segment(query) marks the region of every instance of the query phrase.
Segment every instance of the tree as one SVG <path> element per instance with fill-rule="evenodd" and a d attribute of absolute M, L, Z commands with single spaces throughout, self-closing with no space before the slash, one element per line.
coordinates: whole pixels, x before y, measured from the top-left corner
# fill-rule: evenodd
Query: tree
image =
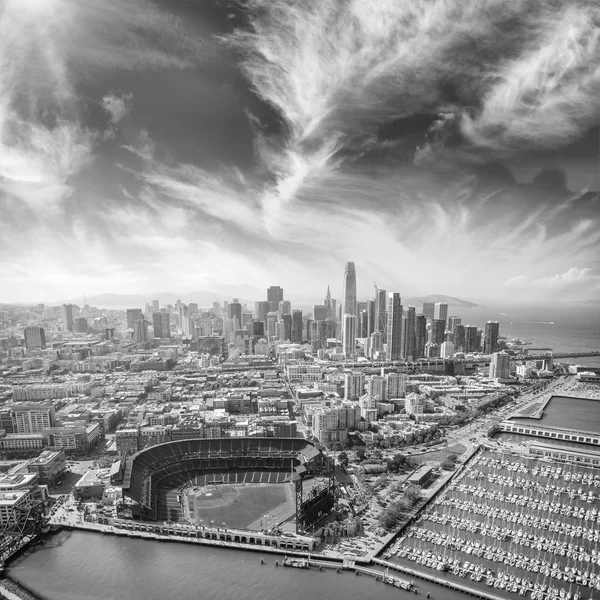
<path fill-rule="evenodd" d="M 347 467 L 349 462 L 347 453 L 343 451 L 338 454 L 338 461 L 341 466 L 346 467 Z"/>
<path fill-rule="evenodd" d="M 366 455 L 366 451 L 364 448 L 360 447 L 356 449 L 356 455 L 357 461 L 361 462 L 365 459 Z"/>

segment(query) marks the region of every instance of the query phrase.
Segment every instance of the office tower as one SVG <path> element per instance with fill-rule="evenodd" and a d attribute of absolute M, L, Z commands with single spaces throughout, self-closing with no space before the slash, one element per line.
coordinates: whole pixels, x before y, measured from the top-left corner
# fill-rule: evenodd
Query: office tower
<path fill-rule="evenodd" d="M 435 308 L 435 304 L 431 302 L 423 302 L 422 312 L 425 316 L 427 320 L 428 321 L 429 321 L 433 320 L 434 316 Z"/>
<path fill-rule="evenodd" d="M 465 326 L 459 323 L 454 326 L 453 335 L 453 339 L 455 350 L 455 352 L 465 352 Z"/>
<path fill-rule="evenodd" d="M 278 286 L 272 286 L 267 289 L 267 300 L 269 304 L 269 312 L 277 312 L 279 308 L 279 304 L 283 299 L 283 289 Z"/>
<path fill-rule="evenodd" d="M 344 386 L 345 390 L 344 397 L 347 400 L 358 400 L 363 394 L 365 381 L 365 377 L 364 373 L 356 371 L 357 372 L 346 372 L 344 375 Z"/>
<path fill-rule="evenodd" d="M 330 291 L 330 287 L 328 286 L 326 295 L 323 304 L 327 310 L 326 319 L 330 319 L 335 318 L 335 308 L 333 304 L 334 300 L 332 299 Z M 315 320 L 317 320 L 316 318 L 315 316 Z"/>
<path fill-rule="evenodd" d="M 402 335 L 402 344 L 403 358 L 408 361 L 412 361 L 417 358 L 415 349 L 416 345 L 416 334 L 415 330 L 416 322 L 416 308 L 413 306 L 408 306 L 404 311 Z"/>
<path fill-rule="evenodd" d="M 375 330 L 376 309 L 375 304 L 375 299 L 369 298 L 367 302 L 367 337 L 370 337 Z"/>
<path fill-rule="evenodd" d="M 286 329 L 285 324 L 282 318 L 279 318 L 276 325 L 276 338 L 281 342 L 285 342 L 286 340 L 290 340 L 286 336 Z"/>
<path fill-rule="evenodd" d="M 290 338 L 293 343 L 301 343 L 302 341 L 303 315 L 301 310 L 293 310 L 291 316 L 291 338 Z"/>
<path fill-rule="evenodd" d="M 202 312 L 200 319 L 200 335 L 204 337 L 211 336 L 213 332 L 213 318 L 210 312 Z"/>
<path fill-rule="evenodd" d="M 188 310 L 189 316 L 196 316 L 199 312 L 199 308 L 197 303 L 193 303 L 191 301 L 188 305 Z"/>
<path fill-rule="evenodd" d="M 492 354 L 498 352 L 499 324 L 497 321 L 488 321 L 485 326 L 484 344 L 484 348 L 483 350 L 484 354 Z"/>
<path fill-rule="evenodd" d="M 439 358 L 440 356 L 440 345 L 428 342 L 425 348 L 425 352 L 426 358 Z"/>
<path fill-rule="evenodd" d="M 143 318 L 143 313 L 141 309 L 137 308 L 126 309 L 127 329 L 133 329 L 133 323 Z"/>
<path fill-rule="evenodd" d="M 212 310 L 215 317 L 221 317 L 221 306 L 219 302 L 213 302 L 212 305 Z"/>
<path fill-rule="evenodd" d="M 344 314 L 342 321 L 342 335 L 343 351 L 345 356 L 350 356 L 355 353 L 357 318 L 355 315 L 349 314 Z"/>
<path fill-rule="evenodd" d="M 510 378 L 510 356 L 504 352 L 497 352 L 492 354 L 489 370 L 489 379 L 496 379 L 505 380 Z"/>
<path fill-rule="evenodd" d="M 267 315 L 267 320 L 266 324 L 268 341 L 273 341 L 277 336 L 277 331 L 278 313 L 275 311 L 270 311 Z"/>
<path fill-rule="evenodd" d="M 335 321 L 339 320 L 338 319 L 337 312 L 338 314 L 337 301 L 338 300 L 332 299 L 331 300 L 331 315 L 329 318 Z"/>
<path fill-rule="evenodd" d="M 387 341 L 386 358 L 390 361 L 399 361 L 402 357 L 402 348 L 401 344 L 402 332 L 402 326 L 403 308 L 401 302 L 401 298 L 399 293 L 390 293 L 388 295 L 387 326 Z"/>
<path fill-rule="evenodd" d="M 449 341 L 445 341 L 441 344 L 440 351 L 440 357 L 444 359 L 451 358 L 454 354 L 454 346 L 453 342 Z"/>
<path fill-rule="evenodd" d="M 315 321 L 323 321 L 330 317 L 330 310 L 327 306 L 323 305 L 313 305 L 313 317 Z"/>
<path fill-rule="evenodd" d="M 234 324 L 234 329 L 239 329 L 242 324 L 242 308 L 241 304 L 237 298 L 234 298 L 233 301 L 229 305 L 229 310 L 228 314 L 229 318 L 233 319 L 237 319 L 237 323 Z"/>
<path fill-rule="evenodd" d="M 73 331 L 79 333 L 86 333 L 88 330 L 88 323 L 86 318 L 82 317 L 79 317 L 74 320 L 73 329 Z"/>
<path fill-rule="evenodd" d="M 153 313 L 152 317 L 153 321 L 154 337 L 157 338 L 166 338 L 170 337 L 170 314 L 165 311 L 158 311 Z"/>
<path fill-rule="evenodd" d="M 376 294 L 375 303 L 375 327 L 374 331 L 378 331 L 382 333 L 385 339 L 387 335 L 387 293 L 385 289 L 378 289 Z"/>
<path fill-rule="evenodd" d="M 344 273 L 343 290 L 343 305 L 342 309 L 344 314 L 357 315 L 357 299 L 356 276 L 355 266 L 353 262 L 348 262 L 345 267 Z"/>
<path fill-rule="evenodd" d="M 252 335 L 257 338 L 261 338 L 265 337 L 265 323 L 261 321 L 253 321 L 252 326 Z"/>
<path fill-rule="evenodd" d="M 367 338 L 369 334 L 368 333 L 368 315 L 366 310 L 360 310 L 359 312 L 357 324 L 358 329 L 357 332 L 357 338 Z"/>
<path fill-rule="evenodd" d="M 55 425 L 55 407 L 49 404 L 36 404 L 16 403 L 12 407 L 13 430 L 18 434 L 25 434 L 38 433 Z"/>
<path fill-rule="evenodd" d="M 45 332 L 43 328 L 38 326 L 30 326 L 25 328 L 24 333 L 25 343 L 27 350 L 44 349 L 46 348 Z"/>
<path fill-rule="evenodd" d="M 74 305 L 70 304 L 64 304 L 62 307 L 62 311 L 63 325 L 64 329 L 68 331 L 73 331 L 74 319 Z"/>
<path fill-rule="evenodd" d="M 456 316 L 449 316 L 447 320 L 447 330 L 453 334 L 456 326 L 461 324 L 462 323 L 462 319 L 460 317 Z"/>
<path fill-rule="evenodd" d="M 370 338 L 369 349 L 369 358 L 373 359 L 377 358 L 379 354 L 383 351 L 383 336 L 382 332 L 376 331 L 371 334 Z"/>
<path fill-rule="evenodd" d="M 133 341 L 140 343 L 148 341 L 148 322 L 143 318 L 133 323 Z"/>
<path fill-rule="evenodd" d="M 269 303 L 266 301 L 259 301 L 255 303 L 255 309 L 257 320 L 266 323 L 267 317 L 269 310 Z"/>
<path fill-rule="evenodd" d="M 241 329 L 246 328 L 249 332 L 251 329 L 251 324 L 253 320 L 253 313 L 250 311 L 243 310 L 242 312 L 242 316 Z"/>
<path fill-rule="evenodd" d="M 291 306 L 291 302 L 288 300 L 283 300 L 279 302 L 278 310 L 280 315 L 281 316 L 287 314 L 291 315 L 292 311 Z"/>
<path fill-rule="evenodd" d="M 465 343 L 464 352 L 471 353 L 476 352 L 478 348 L 477 337 L 477 333 L 478 331 L 476 326 L 467 325 L 465 328 Z"/>
<path fill-rule="evenodd" d="M 151 304 L 152 308 L 152 312 L 157 312 L 160 310 L 159 301 L 157 300 L 152 300 Z"/>
<path fill-rule="evenodd" d="M 287 340 L 291 341 L 292 335 L 292 318 L 291 314 L 282 314 L 281 318 L 284 324 L 285 338 L 285 340 Z"/>
<path fill-rule="evenodd" d="M 445 326 L 445 320 L 437 319 L 432 319 L 431 326 L 429 342 L 432 344 L 440 345 L 444 342 Z"/>
<path fill-rule="evenodd" d="M 427 342 L 427 319 L 425 314 L 418 314 L 415 318 L 415 358 L 421 358 L 425 356 L 425 345 Z"/>
<path fill-rule="evenodd" d="M 448 312 L 448 306 L 446 303 L 438 302 L 434 306 L 434 314 L 433 319 L 442 320 L 445 326 L 447 320 Z"/>
<path fill-rule="evenodd" d="M 305 340 L 310 342 L 311 340 L 312 326 L 313 321 L 310 317 L 305 320 L 304 334 L 304 338 Z"/>

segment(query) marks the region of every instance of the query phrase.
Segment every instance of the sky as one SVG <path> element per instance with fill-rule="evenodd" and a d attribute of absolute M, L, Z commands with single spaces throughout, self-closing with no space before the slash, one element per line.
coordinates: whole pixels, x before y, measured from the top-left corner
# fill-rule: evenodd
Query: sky
<path fill-rule="evenodd" d="M 473 299 L 568 301 L 600 299 L 600 5 L 594 0 L 318 0 L 248 0 L 240 3 L 221 0 L 1 0 L 0 5 L 0 302 L 52 301 L 103 293 L 148 293 L 280 285 L 290 294 L 322 298 L 327 285 L 340 296 L 345 262 L 356 263 L 359 298 L 373 294 L 373 284 L 408 295 L 438 293 Z"/>

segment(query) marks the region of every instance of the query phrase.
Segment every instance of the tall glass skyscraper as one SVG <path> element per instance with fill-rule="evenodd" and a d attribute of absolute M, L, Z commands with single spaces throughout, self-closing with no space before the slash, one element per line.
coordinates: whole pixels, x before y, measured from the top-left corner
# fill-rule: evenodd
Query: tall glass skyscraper
<path fill-rule="evenodd" d="M 357 297 L 356 274 L 355 266 L 353 262 L 348 262 L 345 267 L 344 275 L 343 296 L 343 306 L 342 311 L 344 315 L 346 314 L 357 315 Z"/>
<path fill-rule="evenodd" d="M 389 293 L 388 298 L 387 325 L 387 347 L 386 354 L 387 360 L 394 361 L 399 361 L 402 357 L 402 328 L 403 308 L 401 302 L 401 298 L 399 293 Z"/>

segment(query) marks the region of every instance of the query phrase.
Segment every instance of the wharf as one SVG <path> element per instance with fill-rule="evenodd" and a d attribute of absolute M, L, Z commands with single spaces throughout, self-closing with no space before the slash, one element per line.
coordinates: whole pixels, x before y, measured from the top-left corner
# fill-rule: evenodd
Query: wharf
<path fill-rule="evenodd" d="M 506 597 L 502 597 L 477 588 L 469 587 L 457 582 L 445 579 L 407 567 L 393 563 L 380 559 L 374 558 L 373 562 L 390 569 L 393 569 L 404 573 L 436 584 L 448 588 L 454 589 L 466 594 L 485 600 L 506 600 Z"/>

